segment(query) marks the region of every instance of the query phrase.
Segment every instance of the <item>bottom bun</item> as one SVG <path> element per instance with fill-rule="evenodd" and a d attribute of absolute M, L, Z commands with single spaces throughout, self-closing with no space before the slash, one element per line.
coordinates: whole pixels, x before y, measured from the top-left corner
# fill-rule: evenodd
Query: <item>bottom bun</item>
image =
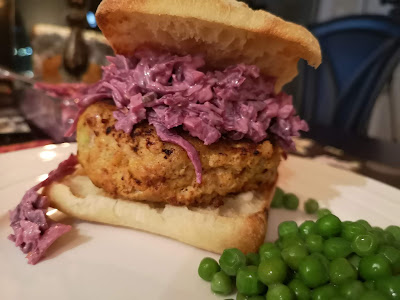
<path fill-rule="evenodd" d="M 260 245 L 264 242 L 267 226 L 267 214 L 270 202 L 275 190 L 275 186 L 266 187 L 262 192 L 247 192 L 234 196 L 229 196 L 224 199 L 224 205 L 217 208 L 200 208 L 155 204 L 147 202 L 139 202 L 110 198 L 103 190 L 96 187 L 87 176 L 77 174 L 66 177 L 62 182 L 54 183 L 46 188 L 44 192 L 50 200 L 50 205 L 71 216 L 84 220 L 133 228 L 153 233 L 171 238 L 193 246 L 220 254 L 225 248 L 237 248 L 245 253 L 257 252 Z"/>

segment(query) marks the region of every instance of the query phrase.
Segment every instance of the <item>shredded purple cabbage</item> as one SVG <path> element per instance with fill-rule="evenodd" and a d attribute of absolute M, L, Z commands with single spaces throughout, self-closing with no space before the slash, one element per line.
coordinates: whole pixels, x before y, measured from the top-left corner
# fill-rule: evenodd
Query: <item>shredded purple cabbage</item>
<path fill-rule="evenodd" d="M 68 159 L 59 164 L 58 169 L 51 171 L 47 179 L 28 190 L 23 197 L 21 201 L 14 210 L 10 211 L 10 225 L 15 233 L 7 237 L 16 244 L 15 245 L 21 249 L 23 253 L 28 253 L 27 257 L 29 264 L 36 264 L 44 255 L 46 251 L 54 241 L 64 234 L 71 230 L 71 226 L 51 221 L 46 215 L 47 210 L 49 205 L 46 197 L 38 193 L 38 190 L 74 172 L 78 161 L 76 155 L 71 155 Z"/>
<path fill-rule="evenodd" d="M 184 148 L 195 167 L 197 182 L 201 183 L 201 166 L 198 153 L 189 143 L 171 130 L 176 127 L 181 126 L 193 136 L 198 138 L 207 145 L 217 142 L 223 134 L 234 140 L 249 139 L 255 142 L 260 142 L 267 138 L 275 139 L 285 150 L 294 149 L 293 136 L 298 136 L 300 130 L 308 130 L 307 123 L 298 117 L 292 104 L 292 97 L 282 92 L 277 95 L 274 91 L 275 79 L 260 76 L 258 67 L 241 64 L 231 66 L 221 71 L 202 71 L 205 62 L 202 56 L 196 55 L 179 56 L 148 49 L 138 50 L 131 59 L 120 55 L 108 58 L 110 64 L 103 68 L 103 79 L 90 88 L 86 96 L 81 98 L 78 104 L 81 112 L 89 105 L 101 99 L 112 98 L 118 109 L 113 114 L 117 120 L 116 129 L 131 133 L 133 126 L 141 121 L 146 119 L 155 126 L 161 140 L 174 143 Z M 72 127 L 68 133 L 72 134 L 76 128 Z"/>

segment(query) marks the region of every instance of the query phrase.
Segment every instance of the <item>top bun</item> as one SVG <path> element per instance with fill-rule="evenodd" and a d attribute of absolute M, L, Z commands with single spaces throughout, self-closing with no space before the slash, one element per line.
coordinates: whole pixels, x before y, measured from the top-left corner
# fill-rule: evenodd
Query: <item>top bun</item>
<path fill-rule="evenodd" d="M 297 63 L 300 58 L 307 60 L 309 65 L 316 67 L 321 63 L 321 53 L 318 41 L 308 30 L 301 26 L 284 20 L 265 11 L 260 10 L 254 11 L 245 4 L 234 0 L 103 0 L 99 6 L 96 15 L 98 25 L 116 53 L 128 56 L 132 55 L 139 46 L 151 46 L 165 49 L 181 55 L 201 53 L 205 55 L 206 62 L 210 67 L 221 68 L 233 64 L 242 63 L 259 66 L 262 74 L 277 78 L 276 88 L 278 92 L 283 85 L 291 81 L 297 74 Z"/>

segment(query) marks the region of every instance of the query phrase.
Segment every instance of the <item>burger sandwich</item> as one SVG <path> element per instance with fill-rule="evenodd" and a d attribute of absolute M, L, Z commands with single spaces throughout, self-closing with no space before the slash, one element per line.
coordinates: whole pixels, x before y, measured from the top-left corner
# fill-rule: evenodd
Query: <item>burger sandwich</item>
<path fill-rule="evenodd" d="M 246 253 L 256 251 L 265 238 L 269 204 L 277 180 L 279 163 L 288 150 L 294 149 L 293 137 L 308 129 L 307 124 L 297 116 L 290 96 L 280 90 L 296 76 L 299 58 L 316 68 L 322 60 L 318 42 L 305 28 L 285 21 L 265 11 L 253 11 L 245 3 L 229 0 L 103 0 L 96 13 L 98 25 L 117 55 L 108 58 L 110 64 L 103 68 L 102 80 L 87 88 L 84 95 L 76 100 L 80 113 L 68 134 L 76 132 L 78 152 L 65 161 L 44 181 L 28 191 L 18 206 L 9 214 L 14 232 L 9 238 L 28 255 L 28 262 L 36 264 L 53 241 L 70 230 L 70 226 L 54 222 L 46 216 L 47 207 L 51 206 L 71 216 L 84 220 L 134 228 L 172 238 L 190 245 L 218 253 L 227 248 L 238 248 Z"/>

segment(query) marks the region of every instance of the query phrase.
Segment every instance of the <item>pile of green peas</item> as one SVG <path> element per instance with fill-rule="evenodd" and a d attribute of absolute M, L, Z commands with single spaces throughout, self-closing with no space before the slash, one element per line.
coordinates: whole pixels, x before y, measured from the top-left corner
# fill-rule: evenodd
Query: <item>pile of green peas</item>
<path fill-rule="evenodd" d="M 222 295 L 228 295 L 237 290 L 236 300 L 292 300 L 296 299 L 303 300 L 311 299 L 316 300 L 381 300 L 400 299 L 400 226 L 390 226 L 385 229 L 373 227 L 365 220 L 360 220 L 355 222 L 347 221 L 342 222 L 337 216 L 325 212 L 315 221 L 306 221 L 299 226 L 293 221 L 286 221 L 281 223 L 278 228 L 279 238 L 275 243 L 265 243 L 259 249 L 258 253 L 250 253 L 246 255 L 236 248 L 225 249 L 218 262 L 211 258 L 205 258 L 200 262 L 198 273 L 201 278 L 211 283 L 211 290 L 215 293 Z"/>

